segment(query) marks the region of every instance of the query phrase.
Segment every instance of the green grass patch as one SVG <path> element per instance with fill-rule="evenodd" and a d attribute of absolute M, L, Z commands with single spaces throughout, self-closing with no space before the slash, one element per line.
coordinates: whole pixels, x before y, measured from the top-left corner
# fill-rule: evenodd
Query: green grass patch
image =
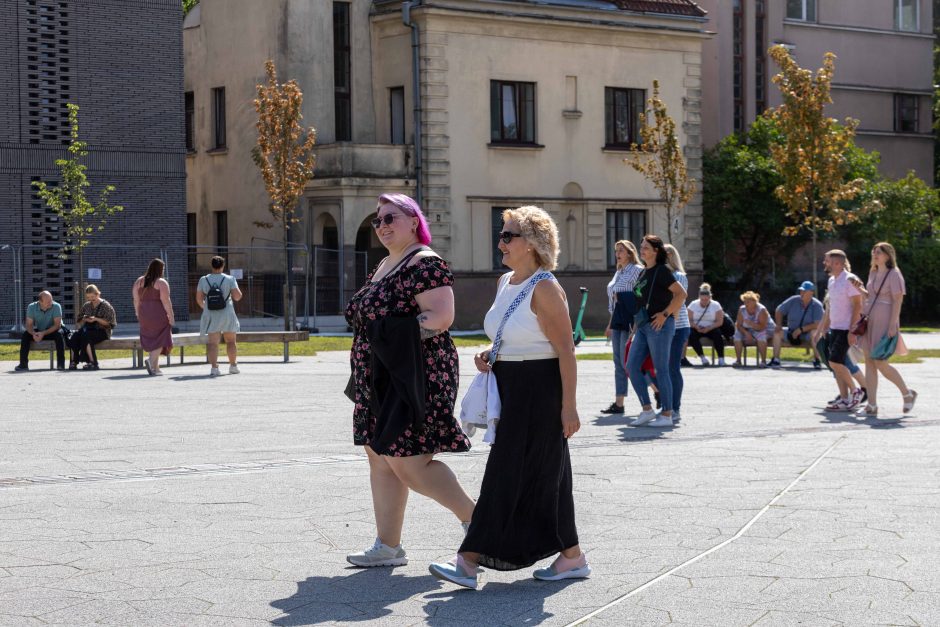
<path fill-rule="evenodd" d="M 321 351 L 349 351 L 352 345 L 352 337 L 327 337 L 313 336 L 306 342 L 290 342 L 290 355 L 295 356 L 314 356 Z M 275 342 L 267 343 L 241 343 L 238 348 L 239 356 L 278 356 L 283 354 L 283 344 Z M 488 337 L 482 334 L 453 337 L 456 347 L 473 347 L 489 343 Z M 19 342 L 7 344 L 0 344 L 0 361 L 19 361 Z M 99 359 L 110 359 L 127 358 L 131 356 L 131 352 L 127 350 L 103 350 L 97 352 Z M 206 345 L 185 346 L 185 356 L 206 356 Z M 33 353 L 30 360 L 45 359 L 40 353 Z M 175 348 L 174 353 L 179 355 L 179 348 Z"/>
<path fill-rule="evenodd" d="M 924 326 L 902 326 L 901 329 L 902 333 L 912 333 L 916 334 L 921 333 L 933 333 L 940 332 L 940 328 L 936 327 Z"/>

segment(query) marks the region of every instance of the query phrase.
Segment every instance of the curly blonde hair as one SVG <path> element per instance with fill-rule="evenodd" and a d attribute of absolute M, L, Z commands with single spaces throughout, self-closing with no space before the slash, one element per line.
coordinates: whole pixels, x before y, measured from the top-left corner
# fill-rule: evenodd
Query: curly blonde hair
<path fill-rule="evenodd" d="M 507 209 L 503 211 L 502 218 L 504 222 L 511 220 L 517 224 L 524 239 L 532 246 L 538 263 L 541 269 L 551 271 L 557 267 L 557 261 L 560 250 L 557 225 L 547 212 L 537 206 L 523 206 L 516 209 Z"/>
<path fill-rule="evenodd" d="M 756 292 L 752 291 L 747 291 L 740 295 L 740 299 L 743 303 L 749 300 L 752 300 L 758 303 L 760 302 L 760 294 Z"/>

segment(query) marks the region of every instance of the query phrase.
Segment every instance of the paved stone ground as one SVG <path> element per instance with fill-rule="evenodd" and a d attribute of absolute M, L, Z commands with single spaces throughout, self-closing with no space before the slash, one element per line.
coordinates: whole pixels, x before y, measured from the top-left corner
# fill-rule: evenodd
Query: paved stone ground
<path fill-rule="evenodd" d="M 600 417 L 612 394 L 611 365 L 602 361 L 580 361 L 579 403 L 585 428 L 571 441 L 580 535 L 596 574 L 586 582 L 536 583 L 527 571 L 488 574 L 479 592 L 458 590 L 429 576 L 427 562 L 452 555 L 461 538 L 460 526 L 446 511 L 419 495 L 410 500 L 404 541 L 412 562 L 395 570 L 348 569 L 343 556 L 371 544 L 374 535 L 366 460 L 350 442 L 350 406 L 341 392 L 349 372 L 344 354 L 328 353 L 286 364 L 262 357 L 244 362 L 241 375 L 210 380 L 205 365 L 173 366 L 162 379 L 147 378 L 119 361 L 96 373 L 38 372 L 0 375 L 0 624 L 214 625 L 364 623 L 395 625 L 637 625 L 940 624 L 940 391 L 938 361 L 899 367 L 920 396 L 915 414 L 901 419 L 898 391 L 883 388 L 884 420 L 864 420 L 821 411 L 835 389 L 830 375 L 804 367 L 770 370 L 688 369 L 682 424 L 670 430 L 628 428 L 624 418 Z M 471 453 L 445 457 L 472 494 L 477 494 L 488 451 L 479 443 Z M 471 375 L 471 359 L 462 359 L 462 375 Z M 579 350 L 604 350 L 602 341 Z"/>

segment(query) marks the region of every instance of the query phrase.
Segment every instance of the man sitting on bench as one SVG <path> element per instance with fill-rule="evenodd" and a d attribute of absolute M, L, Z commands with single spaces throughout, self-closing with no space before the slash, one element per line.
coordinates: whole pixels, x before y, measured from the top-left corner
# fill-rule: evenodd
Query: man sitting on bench
<path fill-rule="evenodd" d="M 57 361 L 57 369 L 65 370 L 64 347 L 64 340 L 59 331 L 61 327 L 62 315 L 62 309 L 60 304 L 54 301 L 50 291 L 42 291 L 39 295 L 38 300 L 30 304 L 27 309 L 25 322 L 26 330 L 21 338 L 20 360 L 14 371 L 28 371 L 28 360 L 31 343 L 50 339 L 55 342 Z"/>
<path fill-rule="evenodd" d="M 799 293 L 788 298 L 775 309 L 776 329 L 773 338 L 773 356 L 769 365 L 773 367 L 779 367 L 782 341 L 785 336 L 791 346 L 804 346 L 812 349 L 814 353 L 814 368 L 821 369 L 820 358 L 810 338 L 823 316 L 824 310 L 822 303 L 814 297 L 815 285 L 810 281 L 804 281 L 799 287 Z M 786 319 L 786 326 L 782 326 L 784 315 Z"/>

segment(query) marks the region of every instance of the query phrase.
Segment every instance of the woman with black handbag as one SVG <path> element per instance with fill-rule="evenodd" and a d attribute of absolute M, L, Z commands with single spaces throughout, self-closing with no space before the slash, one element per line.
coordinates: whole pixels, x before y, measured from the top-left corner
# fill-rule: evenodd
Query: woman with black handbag
<path fill-rule="evenodd" d="M 629 381 L 625 366 L 625 348 L 630 332 L 636 307 L 636 298 L 632 291 L 643 269 L 639 262 L 639 256 L 634 244 L 628 240 L 618 240 L 615 245 L 616 272 L 607 286 L 608 306 L 611 318 L 604 334 L 612 341 L 613 351 L 615 390 L 615 401 L 600 413 L 609 414 L 624 414 L 624 400 L 628 393 Z"/>
<path fill-rule="evenodd" d="M 355 404 L 352 423 L 354 445 L 363 446 L 367 455 L 377 536 L 372 547 L 346 556 L 347 562 L 362 568 L 406 565 L 409 561 L 401 542 L 406 504 L 411 490 L 432 499 L 453 513 L 466 529 L 475 505 L 448 466 L 436 457 L 442 453 L 468 452 L 471 442 L 458 423 L 453 411 L 458 389 L 458 353 L 448 331 L 454 319 L 453 275 L 445 261 L 428 246 L 432 239 L 427 220 L 415 200 L 401 193 L 380 195 L 377 204 L 377 216 L 371 223 L 376 235 L 389 254 L 382 260 L 347 304 L 345 318 L 355 331 L 349 360 L 353 377 L 347 388 Z M 379 386 L 375 379 L 402 381 L 401 364 L 394 364 L 397 350 L 399 362 L 408 358 L 409 368 L 422 366 L 422 372 L 410 371 L 410 386 Z M 410 334 L 402 345 L 402 333 Z"/>
<path fill-rule="evenodd" d="M 70 336 L 71 359 L 69 369 L 76 370 L 80 362 L 87 362 L 83 369 L 88 370 L 98 370 L 99 366 L 94 346 L 99 343 L 110 338 L 112 331 L 116 326 L 116 312 L 110 303 L 101 298 L 101 292 L 95 285 L 89 284 L 85 289 L 85 295 L 86 301 L 83 305 L 76 320 L 76 329 Z"/>

